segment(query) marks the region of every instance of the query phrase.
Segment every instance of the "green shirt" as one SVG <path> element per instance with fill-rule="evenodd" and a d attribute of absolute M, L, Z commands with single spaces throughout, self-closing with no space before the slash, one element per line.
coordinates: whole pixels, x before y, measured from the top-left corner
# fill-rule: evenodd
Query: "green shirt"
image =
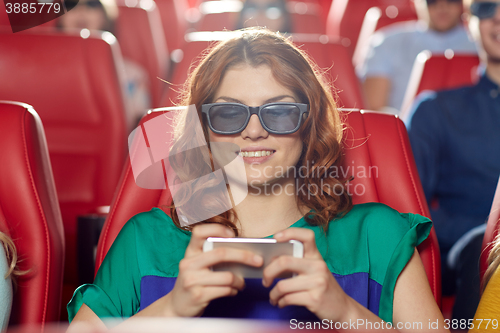
<path fill-rule="evenodd" d="M 377 203 L 356 205 L 344 217 L 331 221 L 326 233 L 319 226 L 311 226 L 302 218 L 290 226 L 314 230 L 317 247 L 331 272 L 346 293 L 385 321 L 392 322 L 394 289 L 398 276 L 414 253 L 414 248 L 428 237 L 432 224 L 430 220 L 419 215 L 400 213 L 385 205 Z M 84 302 L 101 318 L 110 317 L 130 317 L 173 289 L 178 272 L 178 265 L 190 240 L 191 233 L 177 228 L 168 215 L 157 207 L 148 212 L 138 214 L 125 224 L 106 256 L 96 276 L 94 283 L 80 286 L 67 306 L 70 322 Z M 264 288 L 258 279 L 247 279 L 245 290 L 236 296 L 213 300 L 205 310 L 204 316 L 245 318 L 292 319 L 315 319 L 314 315 L 303 307 L 295 306 L 279 309 L 269 304 L 269 288 Z"/>

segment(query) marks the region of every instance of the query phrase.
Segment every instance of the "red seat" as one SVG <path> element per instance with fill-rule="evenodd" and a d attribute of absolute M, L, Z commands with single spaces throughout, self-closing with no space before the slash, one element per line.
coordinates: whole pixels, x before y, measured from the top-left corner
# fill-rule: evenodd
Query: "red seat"
<path fill-rule="evenodd" d="M 177 49 L 182 49 L 184 42 L 184 35 L 188 28 L 188 23 L 185 18 L 185 12 L 189 9 L 186 0 L 158 0 L 155 2 L 160 14 L 165 37 L 166 38 L 167 46 L 170 52 Z"/>
<path fill-rule="evenodd" d="M 47 34 L 8 33 L 0 35 L 0 99 L 22 100 L 34 106 L 43 120 L 65 230 L 66 244 L 65 285 L 65 296 L 64 301 L 68 301 L 78 284 L 76 254 L 76 216 L 95 212 L 96 208 L 110 204 L 126 154 L 127 128 L 132 127 L 131 120 L 124 109 L 123 88 L 119 75 L 123 70 L 119 49 L 113 36 L 109 33 L 85 35 Z"/>
<path fill-rule="evenodd" d="M 170 59 L 159 11 L 154 1 L 150 0 L 134 0 L 130 1 L 120 0 L 118 2 L 119 14 L 116 23 L 116 34 L 124 58 L 129 59 L 142 66 L 147 72 L 149 77 L 151 96 L 151 102 L 153 107 L 160 107 L 159 102 L 166 85 L 161 79 L 166 80 L 170 63 Z"/>
<path fill-rule="evenodd" d="M 355 66 L 363 64 L 365 60 L 369 47 L 370 39 L 374 32 L 380 29 L 399 22 L 418 21 L 418 17 L 414 8 L 412 7 L 404 7 L 399 9 L 393 5 L 384 11 L 377 7 L 370 8 L 365 15 L 359 34 L 353 56 L 353 62 Z"/>
<path fill-rule="evenodd" d="M 488 267 L 488 257 L 491 251 L 494 242 L 500 230 L 500 180 L 499 180 L 490 213 L 487 223 L 487 225 L 482 245 L 482 250 L 480 260 L 480 281 L 482 281 L 485 272 Z"/>
<path fill-rule="evenodd" d="M 0 229 L 13 239 L 20 259 L 19 266 L 21 270 L 31 270 L 28 274 L 17 278 L 18 285 L 14 292 L 14 301 L 9 326 L 32 324 L 40 325 L 42 332 L 45 323 L 59 320 L 64 261 L 64 237 L 62 221 L 56 194 L 43 127 L 39 117 L 30 105 L 14 102 L 0 101 L 0 149 L 4 157 L 0 166 Z"/>
<path fill-rule="evenodd" d="M 428 51 L 421 52 L 416 58 L 409 81 L 401 109 L 400 117 L 404 119 L 408 116 L 408 113 L 415 98 L 420 92 L 427 90 L 433 91 L 447 89 L 457 88 L 461 86 L 470 85 L 476 82 L 479 78 L 478 74 L 479 58 L 476 54 L 454 54 L 451 50 L 442 54 L 432 54 Z"/>
<path fill-rule="evenodd" d="M 314 61 L 325 73 L 327 77 L 333 85 L 334 91 L 338 96 L 338 106 L 348 108 L 363 108 L 366 106 L 359 79 L 356 74 L 349 54 L 347 48 L 334 38 L 330 38 L 325 35 L 303 34 L 292 34 L 292 41 L 298 46 L 309 54 Z"/>
<path fill-rule="evenodd" d="M 384 13 L 402 13 L 410 10 L 415 12 L 414 5 L 412 0 L 334 0 L 328 15 L 326 29 L 327 35 L 335 36 L 343 38 L 342 43 L 348 47 L 352 57 L 359 36 L 365 15 L 370 8 L 375 7 L 379 7 Z"/>
<path fill-rule="evenodd" d="M 363 108 L 365 104 L 361 91 L 361 86 L 358 78 L 355 73 L 350 57 L 345 47 L 338 42 L 324 35 L 310 34 L 293 34 L 292 39 L 294 43 L 307 52 L 318 65 L 321 68 L 326 71 L 327 76 L 333 83 L 335 90 L 339 97 L 339 105 L 343 107 L 356 108 Z M 172 86 L 170 86 L 162 100 L 162 105 L 169 106 L 179 103 L 178 97 L 178 93 L 187 78 L 190 69 L 193 63 L 197 61 L 204 50 L 213 43 L 226 38 L 231 37 L 231 33 L 221 32 L 196 32 L 185 35 L 187 42 L 184 49 L 184 57 L 174 70 L 171 78 Z"/>
<path fill-rule="evenodd" d="M 373 172 L 372 176 L 354 180 L 351 187 L 354 203 L 375 202 L 382 202 L 401 212 L 410 212 L 430 216 L 425 198 L 420 182 L 404 124 L 397 117 L 382 113 L 353 111 L 344 113 L 349 130 L 347 130 L 344 168 L 357 168 L 362 168 L 368 172 Z M 121 177 L 121 184 L 116 194 L 109 214 L 101 234 L 97 250 L 96 271 L 123 225 L 134 215 L 149 210 L 153 207 L 163 207 L 171 203 L 171 196 L 168 190 L 149 190 L 138 187 L 135 182 L 130 163 L 128 160 Z M 419 246 L 420 253 L 432 291 L 438 304 L 441 305 L 441 291 L 440 260 L 439 249 L 435 233 L 432 229 L 431 236 Z M 153 112 L 143 119 L 143 123 L 157 116 L 164 116 L 164 110 L 160 109 Z"/>

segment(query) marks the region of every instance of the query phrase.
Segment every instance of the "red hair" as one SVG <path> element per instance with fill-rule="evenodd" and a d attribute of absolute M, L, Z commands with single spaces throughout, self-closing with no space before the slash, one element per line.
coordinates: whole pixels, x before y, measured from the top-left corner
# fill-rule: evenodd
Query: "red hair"
<path fill-rule="evenodd" d="M 305 215 L 307 222 L 312 225 L 320 225 L 326 229 L 329 222 L 349 211 L 352 206 L 352 201 L 345 188 L 346 180 L 330 177 L 330 170 L 339 166 L 342 153 L 341 147 L 343 127 L 330 87 L 324 80 L 319 69 L 305 53 L 280 34 L 259 28 L 242 29 L 237 37 L 219 43 L 211 49 L 192 72 L 186 82 L 183 105 L 195 105 L 199 117 L 202 121 L 206 142 L 209 142 L 208 129 L 201 113 L 201 105 L 213 102 L 214 96 L 226 72 L 233 67 L 244 64 L 255 67 L 265 65 L 269 67 L 278 83 L 292 91 L 299 98 L 299 102 L 309 104 L 309 115 L 302 125 L 300 133 L 304 148 L 301 156 L 296 166 L 295 170 L 307 170 L 306 174 L 296 179 L 299 187 L 303 185 L 307 189 L 311 186 L 322 190 L 316 195 L 304 194 L 298 191 L 297 202 L 300 206 L 307 206 L 312 212 Z M 204 168 L 208 170 L 214 165 L 211 157 L 206 161 L 205 166 L 200 166 L 199 160 L 195 164 L 189 158 L 171 163 L 175 168 L 183 171 Z M 233 209 L 204 221 L 225 224 L 237 232 L 234 222 L 237 218 L 236 213 Z M 185 197 L 207 190 L 212 186 L 206 183 L 194 186 Z M 181 226 L 174 207 L 171 207 L 171 215 L 176 225 Z M 173 150 L 183 145 L 183 134 L 181 133 Z M 192 179 L 186 174 L 186 179 Z M 339 188 L 343 191 L 334 190 Z"/>

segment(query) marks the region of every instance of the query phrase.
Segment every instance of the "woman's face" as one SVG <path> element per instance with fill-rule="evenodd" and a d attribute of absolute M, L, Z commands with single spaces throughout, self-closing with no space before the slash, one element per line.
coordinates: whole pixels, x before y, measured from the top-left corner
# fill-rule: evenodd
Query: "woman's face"
<path fill-rule="evenodd" d="M 72 9 L 60 17 L 60 22 L 62 29 L 78 29 L 101 30 L 105 29 L 106 23 L 106 15 L 101 3 L 97 0 L 80 0 L 78 4 Z"/>
<path fill-rule="evenodd" d="M 231 143 L 237 145 L 242 152 L 234 151 L 235 155 L 241 154 L 236 158 L 241 158 L 244 163 L 247 177 L 247 181 L 250 186 L 258 186 L 284 180 L 283 173 L 296 165 L 301 155 L 303 144 L 300 138 L 300 130 L 292 134 L 282 135 L 270 134 L 262 126 L 257 115 L 252 115 L 246 128 L 240 133 L 233 135 L 221 135 L 210 131 L 210 141 Z M 269 67 L 265 65 L 254 67 L 246 65 L 237 66 L 227 71 L 215 95 L 213 103 L 222 103 L 226 102 L 239 103 L 254 107 L 274 102 L 300 102 L 293 92 L 279 84 L 273 76 Z M 265 156 L 252 157 L 246 155 L 254 155 L 257 153 Z"/>
<path fill-rule="evenodd" d="M 481 43 L 483 48 L 487 55 L 488 61 L 500 62 L 500 6 L 496 8 L 495 16 L 480 20 L 479 23 L 479 30 L 481 38 Z M 491 0 L 487 2 L 500 2 L 500 0 L 494 1 Z M 481 2 L 480 0 L 475 2 Z"/>

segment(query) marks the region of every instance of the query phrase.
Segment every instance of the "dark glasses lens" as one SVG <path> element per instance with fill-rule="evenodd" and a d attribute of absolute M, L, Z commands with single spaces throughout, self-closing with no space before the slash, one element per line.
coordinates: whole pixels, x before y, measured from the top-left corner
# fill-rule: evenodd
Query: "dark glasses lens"
<path fill-rule="evenodd" d="M 490 18 L 494 16 L 496 12 L 497 8 L 500 3 L 496 2 L 476 2 L 471 5 L 471 14 L 477 17 L 481 20 Z"/>
<path fill-rule="evenodd" d="M 294 130 L 298 126 L 300 118 L 300 110 L 297 106 L 293 105 L 272 105 L 262 108 L 261 113 L 261 118 L 265 125 L 271 130 L 277 132 L 289 132 Z"/>
<path fill-rule="evenodd" d="M 215 103 L 213 104 L 206 104 L 202 106 L 202 112 L 207 115 L 209 127 L 216 133 L 221 134 L 236 134 L 244 130 L 247 125 L 252 114 L 257 114 L 262 125 L 266 131 L 275 134 L 288 134 L 297 131 L 301 124 L 302 114 L 307 113 L 308 105 L 297 103 L 272 103 L 264 105 L 260 107 L 249 107 L 243 104 L 229 103 Z"/>
<path fill-rule="evenodd" d="M 247 109 L 243 106 L 235 105 L 222 105 L 213 105 L 209 110 L 208 115 L 209 121 L 211 125 L 215 131 L 226 132 L 234 132 L 239 130 L 243 130 L 246 125 L 247 121 L 249 117 L 249 113 Z"/>

